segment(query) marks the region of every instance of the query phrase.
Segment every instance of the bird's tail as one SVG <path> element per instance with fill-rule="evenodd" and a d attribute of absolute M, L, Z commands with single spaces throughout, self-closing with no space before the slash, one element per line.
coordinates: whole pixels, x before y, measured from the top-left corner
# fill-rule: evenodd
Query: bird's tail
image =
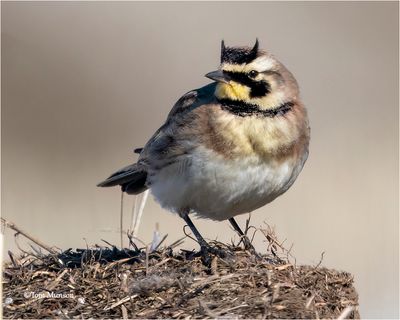
<path fill-rule="evenodd" d="M 123 192 L 136 195 L 134 206 L 132 212 L 132 217 L 130 229 L 130 233 L 135 237 L 137 236 L 144 208 L 148 194 L 146 183 L 147 177 L 147 172 L 137 164 L 133 164 L 119 170 L 97 185 L 99 187 L 108 187 L 120 185 Z M 122 233 L 123 209 L 123 202 L 121 197 L 121 235 Z M 122 245 L 122 235 L 121 237 L 121 247 Z"/>
<path fill-rule="evenodd" d="M 146 183 L 147 177 L 147 172 L 141 167 L 135 163 L 119 170 L 113 174 L 105 180 L 101 182 L 96 186 L 101 187 L 109 187 L 119 185 L 121 186 L 123 192 L 130 194 L 139 194 L 143 192 L 147 189 Z"/>

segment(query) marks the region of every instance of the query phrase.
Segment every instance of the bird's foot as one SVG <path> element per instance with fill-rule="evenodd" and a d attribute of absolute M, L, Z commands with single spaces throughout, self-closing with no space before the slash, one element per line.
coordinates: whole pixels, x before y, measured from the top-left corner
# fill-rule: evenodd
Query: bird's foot
<path fill-rule="evenodd" d="M 207 244 L 208 245 L 202 245 L 200 250 L 198 254 L 201 256 L 202 261 L 205 266 L 210 267 L 211 267 L 211 263 L 213 259 L 211 255 L 216 256 L 222 258 L 226 258 L 228 254 L 227 251 L 217 247 L 213 247 Z"/>
<path fill-rule="evenodd" d="M 258 254 L 253 245 L 247 236 L 243 236 L 242 239 L 244 247 L 245 250 L 250 252 L 252 254 L 258 259 L 261 259 L 261 256 Z"/>

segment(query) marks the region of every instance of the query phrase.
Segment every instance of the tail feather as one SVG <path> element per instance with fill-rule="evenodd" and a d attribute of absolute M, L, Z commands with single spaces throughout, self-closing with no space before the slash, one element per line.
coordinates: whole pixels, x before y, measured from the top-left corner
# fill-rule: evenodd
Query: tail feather
<path fill-rule="evenodd" d="M 121 186 L 123 191 L 129 194 L 138 194 L 146 190 L 147 186 L 145 185 L 147 178 L 147 172 L 141 168 L 137 164 L 133 164 L 119 170 L 113 174 L 105 180 L 101 182 L 96 186 L 101 187 L 109 187 L 119 185 Z"/>

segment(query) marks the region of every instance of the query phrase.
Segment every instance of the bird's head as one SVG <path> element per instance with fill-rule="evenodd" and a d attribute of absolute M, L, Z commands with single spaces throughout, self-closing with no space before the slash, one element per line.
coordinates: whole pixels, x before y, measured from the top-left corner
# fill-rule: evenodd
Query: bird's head
<path fill-rule="evenodd" d="M 221 63 L 218 70 L 206 74 L 206 77 L 218 82 L 215 93 L 217 99 L 224 99 L 242 102 L 254 105 L 263 110 L 273 109 L 282 104 L 297 97 L 298 93 L 298 87 L 296 81 L 292 75 L 277 59 L 267 52 L 259 49 L 259 43 L 257 39 L 255 44 L 252 48 L 248 47 L 226 47 L 223 40 L 221 44 Z"/>

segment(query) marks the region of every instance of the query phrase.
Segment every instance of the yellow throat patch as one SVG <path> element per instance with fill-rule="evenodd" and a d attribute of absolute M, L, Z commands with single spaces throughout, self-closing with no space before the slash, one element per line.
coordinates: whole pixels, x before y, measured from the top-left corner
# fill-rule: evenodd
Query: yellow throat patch
<path fill-rule="evenodd" d="M 244 101 L 248 101 L 249 99 L 250 92 L 250 88 L 248 87 L 233 81 L 229 81 L 229 83 L 218 83 L 217 85 L 215 94 L 218 99 L 227 99 Z"/>

